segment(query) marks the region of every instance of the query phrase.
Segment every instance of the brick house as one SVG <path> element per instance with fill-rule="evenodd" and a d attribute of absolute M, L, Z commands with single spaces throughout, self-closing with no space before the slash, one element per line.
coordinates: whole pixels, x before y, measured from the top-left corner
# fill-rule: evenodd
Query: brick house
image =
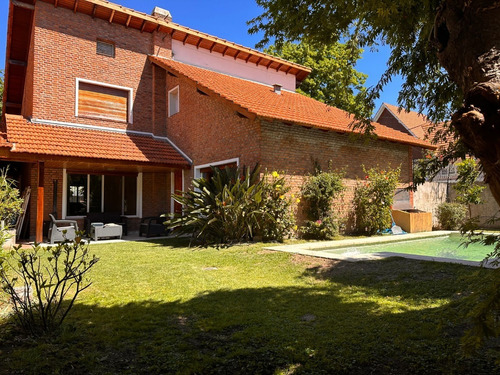
<path fill-rule="evenodd" d="M 431 147 L 429 143 L 387 126 L 375 124 L 377 139 L 369 143 L 350 139 L 352 118 L 345 112 L 295 93 L 295 88 L 310 73 L 310 69 L 173 23 L 168 11 L 156 8 L 151 16 L 101 0 L 18 0 L 9 2 L 9 14 L 2 127 L 0 154 L 2 165 L 9 164 L 23 188 L 31 185 L 32 192 L 28 233 L 41 241 L 43 223 L 51 212 L 60 217 L 81 220 L 89 212 L 118 212 L 129 217 L 130 230 L 136 230 L 141 217 L 180 210 L 170 197 L 173 191 L 188 189 L 191 178 L 202 176 L 210 166 L 262 164 L 268 170 L 285 170 L 295 189 L 299 189 L 305 176 L 312 171 L 312 158 L 325 165 L 330 159 L 335 168 L 346 168 L 348 185 L 362 174 L 360 164 L 402 166 L 402 183 L 411 181 L 411 147 Z"/>

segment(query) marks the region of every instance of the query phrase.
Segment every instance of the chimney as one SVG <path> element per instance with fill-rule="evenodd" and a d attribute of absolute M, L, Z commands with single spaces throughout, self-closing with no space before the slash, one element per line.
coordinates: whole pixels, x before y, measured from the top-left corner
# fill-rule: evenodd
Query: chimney
<path fill-rule="evenodd" d="M 273 87 L 273 92 L 279 95 L 281 95 L 281 90 L 282 86 L 279 84 L 274 84 Z"/>
<path fill-rule="evenodd" d="M 162 19 L 168 22 L 172 21 L 172 17 L 170 12 L 167 10 L 157 6 L 153 9 L 152 14 L 152 16 Z"/>

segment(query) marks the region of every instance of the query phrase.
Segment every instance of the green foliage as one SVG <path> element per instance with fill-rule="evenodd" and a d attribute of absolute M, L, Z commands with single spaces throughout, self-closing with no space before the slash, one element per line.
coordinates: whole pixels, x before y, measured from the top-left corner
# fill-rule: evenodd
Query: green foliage
<path fill-rule="evenodd" d="M 343 183 L 344 172 L 328 171 L 330 172 L 321 172 L 315 175 L 309 177 L 302 190 L 302 194 L 308 205 L 308 215 L 311 220 L 323 219 L 332 213 L 332 204 L 335 198 L 339 197 L 339 194 L 345 190 Z"/>
<path fill-rule="evenodd" d="M 301 234 L 304 239 L 323 240 L 330 240 L 338 236 L 340 227 L 338 219 L 336 217 L 328 216 L 323 219 L 319 219 L 315 221 L 311 220 L 306 221 L 304 225 L 301 228 Z"/>
<path fill-rule="evenodd" d="M 469 209 L 469 219 L 472 219 L 471 206 L 473 204 L 482 204 L 481 195 L 485 187 L 475 183 L 480 174 L 480 169 L 474 158 L 468 158 L 456 164 L 458 176 L 457 182 L 454 187 L 458 194 L 456 200 L 460 203 L 467 205 Z"/>
<path fill-rule="evenodd" d="M 268 178 L 260 179 L 260 167 L 256 166 L 253 170 L 226 167 L 225 169 L 213 168 L 213 176 L 208 180 L 202 178 L 193 180 L 194 189 L 186 192 L 182 195 L 175 195 L 174 200 L 183 205 L 183 214 L 176 216 L 166 223 L 177 235 L 188 234 L 195 240 L 204 245 L 221 245 L 253 240 L 255 236 L 261 235 L 267 239 L 282 240 L 293 225 L 293 219 L 288 209 L 291 204 L 290 198 L 286 198 L 284 194 L 288 191 L 284 178 L 280 178 L 277 173 Z"/>
<path fill-rule="evenodd" d="M 286 42 L 281 47 L 270 46 L 265 52 L 308 67 L 312 69 L 310 75 L 303 81 L 297 91 L 312 98 L 352 113 L 362 113 L 366 107 L 363 100 L 366 90 L 363 86 L 368 76 L 357 71 L 354 66 L 361 57 L 362 49 L 352 45 L 337 43 L 330 45 L 313 46 L 305 42 L 297 43 Z M 364 114 L 370 117 L 370 112 Z"/>
<path fill-rule="evenodd" d="M 302 194 L 307 204 L 307 215 L 309 220 L 305 222 L 305 225 L 301 228 L 302 236 L 308 239 L 331 239 L 339 234 L 339 224 L 332 206 L 334 201 L 345 189 L 343 182 L 344 172 L 335 171 L 323 172 L 318 170 L 316 174 L 309 177 L 302 189 Z"/>
<path fill-rule="evenodd" d="M 443 0 L 403 0 L 399 1 L 387 0 L 354 1 L 334 0 L 257 0 L 257 4 L 264 9 L 264 13 L 249 22 L 251 33 L 263 32 L 264 36 L 259 45 L 261 47 L 273 41 L 279 47 L 287 41 L 302 41 L 316 45 L 333 45 L 340 40 L 357 47 L 377 48 L 378 44 L 388 44 L 391 48 L 391 54 L 387 62 L 387 69 L 376 86 L 367 98 L 367 105 L 373 110 L 373 100 L 378 98 L 381 90 L 394 76 L 401 75 L 405 80 L 397 100 L 404 108 L 426 111 L 432 121 L 440 121 L 448 116 L 450 109 L 460 108 L 463 95 L 439 64 L 435 49 L 429 47 L 429 37 L 433 29 L 436 12 Z"/>
<path fill-rule="evenodd" d="M 355 189 L 353 202 L 354 210 L 354 223 L 355 231 L 361 234 L 371 235 L 391 227 L 391 215 L 390 208 L 393 203 L 394 195 L 399 180 L 400 172 L 400 168 L 383 170 L 376 168 L 372 168 L 367 171 L 363 165 L 363 170 L 366 175 L 365 180 L 357 185 Z"/>
<path fill-rule="evenodd" d="M 19 196 L 19 190 L 15 186 L 15 182 L 11 179 L 7 177 L 7 169 L 0 171 L 0 220 L 4 220 L 6 227 L 9 227 L 14 224 L 16 217 L 21 213 L 22 209 L 21 209 L 23 201 Z"/>
<path fill-rule="evenodd" d="M 293 209 L 294 203 L 299 203 L 293 201 L 294 196 L 289 196 L 290 188 L 287 184 L 285 177 L 275 171 L 270 174 L 265 174 L 262 182 L 263 210 L 266 214 L 261 217 L 260 229 L 257 233 L 261 233 L 264 240 L 272 240 L 283 241 L 289 234 L 295 223 L 295 219 L 293 215 Z"/>
<path fill-rule="evenodd" d="M 437 213 L 438 219 L 439 224 L 442 229 L 449 230 L 457 230 L 461 228 L 465 221 L 467 213 L 467 208 L 464 204 L 458 203 L 450 203 L 444 202 L 439 205 Z"/>
<path fill-rule="evenodd" d="M 43 247 L 38 244 L 32 246 L 30 250 L 23 249 L 22 246 L 17 246 L 8 253 L 0 257 L 0 280 L 2 288 L 10 297 L 14 310 L 14 317 L 19 326 L 28 333 L 35 336 L 52 332 L 61 325 L 72 307 L 79 293 L 88 288 L 91 284 L 86 275 L 99 259 L 89 255 L 88 245 L 79 238 L 72 242 L 67 241 L 54 247 Z"/>

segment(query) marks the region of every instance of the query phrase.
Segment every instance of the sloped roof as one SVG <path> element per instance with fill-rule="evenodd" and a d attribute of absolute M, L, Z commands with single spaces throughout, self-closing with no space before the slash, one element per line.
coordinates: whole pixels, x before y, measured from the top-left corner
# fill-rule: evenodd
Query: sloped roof
<path fill-rule="evenodd" d="M 353 116 L 344 111 L 297 93 L 283 90 L 279 96 L 273 91 L 273 87 L 197 67 L 173 60 L 150 56 L 152 62 L 174 74 L 188 78 L 207 91 L 222 98 L 248 112 L 262 118 L 292 123 L 327 130 L 331 130 L 345 133 L 352 132 L 351 125 L 353 121 Z M 377 123 L 373 123 L 376 135 L 381 139 L 406 144 L 428 148 L 435 148 L 429 143 L 407 134 Z"/>
<path fill-rule="evenodd" d="M 6 138 L 0 141 L 0 147 L 11 147 L 11 152 L 85 158 L 147 163 L 163 164 L 166 166 L 189 167 L 189 162 L 168 142 L 144 135 L 122 133 L 111 131 L 88 129 L 57 125 L 47 125 L 30 122 L 22 116 L 5 114 Z"/>
<path fill-rule="evenodd" d="M 427 130 L 432 124 L 425 115 L 412 111 L 407 112 L 403 109 L 401 109 L 397 106 L 387 103 L 383 103 L 387 109 L 417 137 L 421 139 L 428 139 L 428 135 Z"/>

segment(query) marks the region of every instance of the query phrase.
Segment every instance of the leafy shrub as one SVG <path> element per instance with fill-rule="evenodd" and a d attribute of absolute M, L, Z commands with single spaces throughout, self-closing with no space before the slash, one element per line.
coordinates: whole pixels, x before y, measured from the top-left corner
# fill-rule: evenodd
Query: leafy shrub
<path fill-rule="evenodd" d="M 339 234 L 339 223 L 336 217 L 327 217 L 323 219 L 319 219 L 315 221 L 306 221 L 304 226 L 301 229 L 303 239 L 327 240 L 332 239 Z"/>
<path fill-rule="evenodd" d="M 480 174 L 480 169 L 475 159 L 469 158 L 462 161 L 456 164 L 458 177 L 457 178 L 457 182 L 454 186 L 454 188 L 457 192 L 457 202 L 468 205 L 469 219 L 472 219 L 471 204 L 482 204 L 481 194 L 485 187 L 475 183 Z"/>
<path fill-rule="evenodd" d="M 98 262 L 98 258 L 89 255 L 88 245 L 77 237 L 74 242 L 67 241 L 56 246 L 44 247 L 34 244 L 31 250 L 25 250 L 20 245 L 13 249 L 6 255 L 0 257 L 0 281 L 3 289 L 10 297 L 13 303 L 15 320 L 23 330 L 33 335 L 51 332 L 61 325 L 74 303 L 79 293 L 88 288 L 92 284 L 85 276 L 92 267 Z"/>
<path fill-rule="evenodd" d="M 365 180 L 357 185 L 355 189 L 353 202 L 354 210 L 354 221 L 355 231 L 362 234 L 372 235 L 391 226 L 391 215 L 390 208 L 393 203 L 394 195 L 398 182 L 400 174 L 400 168 L 394 169 L 381 170 L 377 168 L 372 168 L 367 171 L 363 165 L 363 170 L 366 175 Z"/>
<path fill-rule="evenodd" d="M 166 222 L 168 226 L 174 229 L 174 233 L 178 235 L 187 234 L 204 245 L 217 245 L 228 244 L 252 240 L 256 236 L 262 236 L 268 239 L 282 239 L 290 229 L 293 224 L 293 219 L 288 209 L 291 204 L 290 199 L 285 196 L 287 190 L 284 179 L 277 174 L 268 178 L 260 179 L 260 169 L 258 165 L 252 170 L 226 167 L 225 169 L 213 168 L 213 176 L 208 180 L 201 178 L 193 180 L 194 189 L 186 192 L 182 195 L 174 195 L 174 200 L 183 205 L 183 213 Z"/>
<path fill-rule="evenodd" d="M 332 207 L 333 202 L 344 190 L 343 182 L 344 172 L 338 172 L 334 171 L 324 172 L 319 171 L 309 178 L 302 190 L 302 194 L 308 205 L 307 214 L 309 220 L 305 222 L 305 225 L 301 228 L 302 236 L 307 239 L 330 239 L 336 236 L 339 231 L 339 224 Z"/>
<path fill-rule="evenodd" d="M 460 203 L 445 203 L 447 202 L 439 204 L 437 214 L 440 227 L 447 230 L 458 230 L 464 223 L 466 219 L 467 213 L 467 208 L 464 204 Z"/>
<path fill-rule="evenodd" d="M 7 177 L 7 169 L 0 170 L 0 218 L 4 224 L 7 228 L 13 225 L 19 214 L 21 213 L 23 200 L 20 196 L 19 191 L 15 186 L 15 181 Z"/>
<path fill-rule="evenodd" d="M 262 182 L 263 195 L 263 208 L 267 215 L 262 215 L 262 221 L 258 233 L 261 233 L 264 240 L 274 240 L 283 241 L 289 234 L 295 223 L 295 219 L 293 213 L 293 203 L 299 203 L 300 199 L 292 200 L 296 197 L 288 195 L 290 188 L 286 182 L 285 177 L 275 171 L 270 174 L 265 175 Z"/>

